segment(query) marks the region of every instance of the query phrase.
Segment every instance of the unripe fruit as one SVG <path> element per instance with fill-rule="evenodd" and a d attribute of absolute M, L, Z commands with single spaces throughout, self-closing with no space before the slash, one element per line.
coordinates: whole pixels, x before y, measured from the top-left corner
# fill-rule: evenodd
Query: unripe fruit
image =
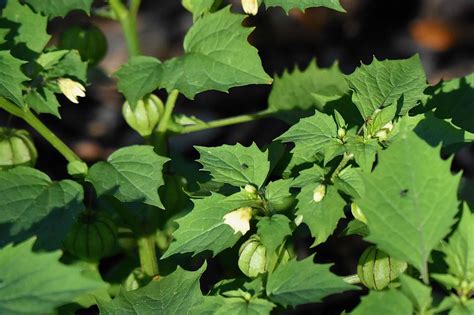
<path fill-rule="evenodd" d="M 266 248 L 262 245 L 257 235 L 253 235 L 244 243 L 242 245 L 239 251 L 239 256 L 238 265 L 241 271 L 247 276 L 252 278 L 257 276 L 262 273 L 266 272 L 267 259 L 266 254 Z"/>
<path fill-rule="evenodd" d="M 76 256 L 84 260 L 91 261 L 98 261 L 112 252 L 116 245 L 117 237 L 117 228 L 113 220 L 104 213 L 90 210 L 86 210 L 85 212 L 81 213 L 78 220 L 71 228 L 64 241 L 64 245 L 66 249 Z"/>
<path fill-rule="evenodd" d="M 70 28 L 63 33 L 60 38 L 58 48 L 68 50 L 74 49 L 78 51 L 82 60 L 91 64 L 96 64 L 103 59 L 107 51 L 107 41 L 105 36 L 100 29 L 92 25 L 91 26 L 79 27 L 78 26 Z"/>
<path fill-rule="evenodd" d="M 362 284 L 364 284 L 368 289 L 381 290 L 386 287 L 402 273 L 407 269 L 407 264 L 403 262 L 390 257 L 385 252 L 378 250 L 374 245 L 365 250 L 359 259 L 357 269 L 357 273 Z"/>
<path fill-rule="evenodd" d="M 124 102 L 122 109 L 122 113 L 128 125 L 142 136 L 144 137 L 148 136 L 152 134 L 154 129 L 159 122 L 161 115 L 164 106 L 162 101 L 156 95 L 152 95 L 138 102 L 133 110 L 128 102 Z"/>
<path fill-rule="evenodd" d="M 0 127 L 0 170 L 10 169 L 16 166 L 28 166 L 32 167 L 35 165 L 37 157 L 37 152 L 31 137 L 27 131 Z"/>

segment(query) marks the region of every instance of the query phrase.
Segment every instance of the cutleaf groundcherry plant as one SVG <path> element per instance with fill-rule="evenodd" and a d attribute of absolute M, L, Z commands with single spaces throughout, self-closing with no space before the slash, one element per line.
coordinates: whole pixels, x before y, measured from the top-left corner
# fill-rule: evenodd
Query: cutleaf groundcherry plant
<path fill-rule="evenodd" d="M 54 180 L 34 166 L 38 155 L 28 131 L 0 127 L 0 314 L 31 314 L 70 313 L 89 308 L 108 314 L 269 314 L 309 303 L 322 303 L 327 296 L 350 291 L 361 296 L 360 304 L 345 312 L 352 314 L 474 314 L 474 208 L 464 197 L 466 179 L 451 170 L 452 155 L 474 140 L 474 74 L 429 86 L 418 54 L 404 60 L 377 60 L 361 65 L 351 74 L 343 74 L 336 65 L 321 69 L 314 60 L 304 69 L 290 70 L 272 77 L 264 69 L 257 50 L 247 40 L 253 29 L 243 26 L 248 14 L 266 14 L 266 8 L 279 7 L 286 12 L 320 6 L 345 13 L 338 0 L 244 0 L 232 3 L 220 0 L 182 0 L 183 10 L 189 10 L 194 22 L 185 36 L 183 55 L 167 60 L 142 55 L 137 34 L 137 15 L 141 0 L 108 0 L 100 10 L 91 10 L 92 0 L 6 0 L 1 8 L 0 85 L 0 109 L 22 120 L 66 159 L 68 178 Z M 86 72 L 104 57 L 108 45 L 97 26 L 77 26 L 65 31 L 57 46 L 51 45 L 47 26 L 53 18 L 63 17 L 75 9 L 104 17 L 121 24 L 130 59 L 113 75 L 124 98 L 123 117 L 130 127 L 143 137 L 143 144 L 120 148 L 103 161 L 88 165 L 41 121 L 50 114 L 60 119 L 59 94 L 64 94 L 70 102 L 80 104 L 90 87 Z M 168 142 L 175 136 L 282 115 L 286 113 L 298 118 L 268 146 L 229 144 L 216 147 L 198 147 L 200 170 L 169 151 Z M 200 93 L 212 90 L 225 92 L 249 84 L 272 85 L 266 110 L 213 121 L 179 115 L 174 109 L 178 97 L 192 100 Z M 304 232 L 312 239 L 311 249 L 333 238 L 360 235 L 368 247 L 354 262 L 354 274 L 335 274 L 331 264 L 316 263 L 315 256 L 298 257 L 292 245 L 296 234 Z M 211 260 L 225 261 L 226 276 L 204 290 L 199 283 Z M 152 93 L 162 88 L 168 95 L 162 100 Z M 85 186 L 91 192 L 92 202 L 84 203 Z M 106 258 L 108 268 L 98 268 Z"/>

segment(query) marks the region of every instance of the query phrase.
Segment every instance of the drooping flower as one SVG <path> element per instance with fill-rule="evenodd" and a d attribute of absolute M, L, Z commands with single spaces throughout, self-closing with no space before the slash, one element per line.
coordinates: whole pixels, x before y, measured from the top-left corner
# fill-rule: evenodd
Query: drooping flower
<path fill-rule="evenodd" d="M 72 102 L 76 104 L 79 104 L 78 97 L 84 97 L 86 96 L 85 91 L 85 87 L 80 83 L 72 80 L 68 78 L 61 78 L 57 80 L 58 85 L 62 93 Z"/>
<path fill-rule="evenodd" d="M 231 212 L 226 214 L 223 218 L 224 218 L 224 223 L 228 225 L 233 229 L 235 234 L 239 232 L 243 235 L 250 230 L 250 220 L 252 216 L 252 207 L 243 207 L 235 210 Z"/>
<path fill-rule="evenodd" d="M 326 193 L 326 186 L 322 184 L 319 185 L 319 186 L 314 189 L 313 194 L 313 201 L 317 203 L 321 201 L 324 197 Z"/>
<path fill-rule="evenodd" d="M 255 15 L 258 13 L 258 9 L 259 5 L 258 0 L 243 0 L 241 1 L 243 9 L 246 14 Z"/>

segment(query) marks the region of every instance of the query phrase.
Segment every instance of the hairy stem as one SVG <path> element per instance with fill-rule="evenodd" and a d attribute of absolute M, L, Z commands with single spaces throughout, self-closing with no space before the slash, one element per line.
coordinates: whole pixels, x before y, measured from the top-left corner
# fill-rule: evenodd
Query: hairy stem
<path fill-rule="evenodd" d="M 177 99 L 179 95 L 179 90 L 173 90 L 169 95 L 166 102 L 164 112 L 159 124 L 156 130 L 157 141 L 155 146 L 157 151 L 160 155 L 166 156 L 168 152 L 167 143 L 167 133 L 172 115 Z"/>
<path fill-rule="evenodd" d="M 350 154 L 344 153 L 343 157 L 341 161 L 331 176 L 330 180 L 332 181 L 330 182 L 334 182 L 336 178 L 339 174 L 342 169 L 349 163 L 352 158 L 352 157 Z"/>
<path fill-rule="evenodd" d="M 137 23 L 137 15 L 140 4 L 140 0 L 134 0 L 132 1 L 130 10 L 123 4 L 121 0 L 109 0 L 109 4 L 112 10 L 115 14 L 122 27 L 129 55 L 131 57 L 140 55 L 140 47 L 138 38 Z"/>
<path fill-rule="evenodd" d="M 252 121 L 261 119 L 266 118 L 274 114 L 274 112 L 270 110 L 264 110 L 256 113 L 241 115 L 233 117 L 216 120 L 204 124 L 200 124 L 186 127 L 181 131 L 181 134 L 186 134 L 209 129 L 220 127 L 228 126 Z"/>
<path fill-rule="evenodd" d="M 3 97 L 0 97 L 0 107 L 9 113 L 22 119 L 26 122 L 32 127 L 42 136 L 59 152 L 65 157 L 68 162 L 81 161 L 81 159 L 60 139 L 46 126 L 28 109 L 23 110 Z"/>
<path fill-rule="evenodd" d="M 140 261 L 143 272 L 147 275 L 151 277 L 158 275 L 159 273 L 158 263 L 156 254 L 155 239 L 154 234 L 145 236 L 139 237 L 137 241 L 138 248 Z"/>

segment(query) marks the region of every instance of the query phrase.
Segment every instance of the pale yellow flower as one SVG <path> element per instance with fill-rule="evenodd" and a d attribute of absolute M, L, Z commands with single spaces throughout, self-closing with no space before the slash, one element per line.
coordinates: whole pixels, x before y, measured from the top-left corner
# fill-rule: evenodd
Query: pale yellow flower
<path fill-rule="evenodd" d="M 314 189 L 313 194 L 313 201 L 317 203 L 321 201 L 324 197 L 326 193 L 326 186 L 322 184 L 320 185 Z"/>
<path fill-rule="evenodd" d="M 84 97 L 86 96 L 85 91 L 85 87 L 81 84 L 68 78 L 61 78 L 57 80 L 58 85 L 62 93 L 72 102 L 76 104 L 79 104 L 78 97 Z"/>
<path fill-rule="evenodd" d="M 259 8 L 258 0 L 241 0 L 242 5 L 243 9 L 246 14 L 255 15 L 258 13 L 258 6 Z"/>
<path fill-rule="evenodd" d="M 243 235 L 250 230 L 250 220 L 252 216 L 252 207 L 243 207 L 229 213 L 224 216 L 224 223 L 228 225 L 233 229 L 235 234 L 239 232 Z"/>

